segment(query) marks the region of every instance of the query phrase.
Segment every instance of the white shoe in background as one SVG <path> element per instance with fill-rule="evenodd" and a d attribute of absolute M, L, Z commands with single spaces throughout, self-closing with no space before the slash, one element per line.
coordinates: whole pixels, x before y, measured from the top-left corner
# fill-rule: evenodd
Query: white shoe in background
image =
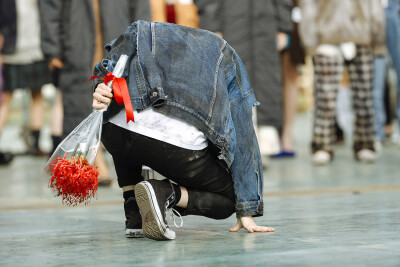
<path fill-rule="evenodd" d="M 259 126 L 258 129 L 258 134 L 257 136 L 261 154 L 263 156 L 267 156 L 279 153 L 280 152 L 279 137 L 278 132 L 275 127 L 269 126 Z"/>
<path fill-rule="evenodd" d="M 380 152 L 383 148 L 383 146 L 382 141 L 376 140 L 374 142 L 374 148 L 376 152 Z"/>
<path fill-rule="evenodd" d="M 400 145 L 400 134 L 398 133 L 394 133 L 393 135 L 392 133 L 391 139 L 392 143 L 397 144 L 395 145 Z"/>
<path fill-rule="evenodd" d="M 320 150 L 316 152 L 312 155 L 312 162 L 317 165 L 324 165 L 330 162 L 331 160 L 331 156 L 328 152 L 321 150 Z"/>
<path fill-rule="evenodd" d="M 376 153 L 373 151 L 369 149 L 363 149 L 359 151 L 358 151 L 356 155 L 356 157 L 359 161 L 367 163 L 371 163 L 375 162 L 376 158 Z"/>

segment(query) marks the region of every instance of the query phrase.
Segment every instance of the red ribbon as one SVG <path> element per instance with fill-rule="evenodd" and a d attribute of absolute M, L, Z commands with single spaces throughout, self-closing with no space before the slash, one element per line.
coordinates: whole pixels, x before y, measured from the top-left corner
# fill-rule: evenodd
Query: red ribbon
<path fill-rule="evenodd" d="M 120 105 L 124 104 L 125 106 L 127 119 L 127 123 L 130 121 L 134 122 L 134 117 L 132 104 L 131 102 L 127 84 L 125 78 L 118 78 L 114 76 L 111 72 L 110 72 L 105 75 L 105 79 L 99 76 L 92 76 L 90 80 L 89 81 L 95 78 L 101 78 L 107 86 L 110 81 L 113 81 L 113 86 L 114 97 L 117 103 Z"/>

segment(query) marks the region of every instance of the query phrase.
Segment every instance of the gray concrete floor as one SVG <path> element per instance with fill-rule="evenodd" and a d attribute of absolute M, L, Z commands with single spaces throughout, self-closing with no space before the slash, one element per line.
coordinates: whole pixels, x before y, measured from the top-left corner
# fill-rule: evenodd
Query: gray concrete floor
<path fill-rule="evenodd" d="M 242 230 L 237 233 L 229 233 L 228 229 L 235 224 L 235 216 L 219 221 L 194 216 L 184 217 L 183 229 L 175 229 L 178 238 L 174 241 L 160 242 L 147 239 L 126 239 L 124 233 L 124 217 L 121 193 L 115 182 L 110 188 L 100 188 L 97 197 L 88 204 L 75 207 L 63 206 L 59 198 L 54 198 L 48 184 L 49 176 L 42 170 L 47 159 L 19 156 L 8 167 L 0 166 L 0 266 L 400 266 L 400 146 L 387 144 L 383 148 L 376 163 L 368 165 L 359 163 L 354 160 L 349 143 L 338 147 L 334 162 L 327 166 L 313 166 L 310 162 L 309 148 L 311 123 L 310 114 L 301 114 L 296 118 L 295 137 L 298 155 L 295 159 L 270 160 L 264 175 L 265 183 L 264 192 L 265 216 L 255 219 L 258 224 L 275 227 L 277 232 L 249 234 Z M 10 124 L 0 138 L 0 148 L 23 149 L 18 136 L 18 125 Z M 48 147 L 48 137 L 43 137 L 42 147 Z"/>

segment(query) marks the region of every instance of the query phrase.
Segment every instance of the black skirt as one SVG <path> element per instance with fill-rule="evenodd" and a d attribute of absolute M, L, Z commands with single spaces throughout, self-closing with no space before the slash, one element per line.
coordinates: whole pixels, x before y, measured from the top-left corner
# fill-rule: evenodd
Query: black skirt
<path fill-rule="evenodd" d="M 12 91 L 16 89 L 24 88 L 25 89 L 40 90 L 43 85 L 50 83 L 52 81 L 50 72 L 47 65 L 46 61 L 39 61 L 29 64 L 22 65 L 10 64 L 4 64 L 3 68 L 4 84 L 4 91 Z"/>

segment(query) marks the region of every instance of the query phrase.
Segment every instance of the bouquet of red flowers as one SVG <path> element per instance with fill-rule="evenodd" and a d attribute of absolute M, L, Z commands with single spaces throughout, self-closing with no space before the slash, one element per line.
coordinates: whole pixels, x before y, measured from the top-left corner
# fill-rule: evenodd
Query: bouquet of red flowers
<path fill-rule="evenodd" d="M 93 165 L 100 145 L 103 120 L 103 112 L 106 110 L 93 110 L 93 112 L 84 120 L 62 141 L 48 161 L 46 165 L 46 169 L 51 175 L 49 186 L 57 196 L 61 196 L 64 204 L 75 206 L 80 203 L 88 203 L 96 194 L 98 186 L 98 175 L 97 166 Z M 128 58 L 129 57 L 122 54 L 116 65 L 112 74 L 110 73 L 104 80 L 107 85 L 111 86 L 116 77 L 121 77 Z M 121 92 L 113 92 L 118 103 L 122 104 L 121 100 L 117 99 L 117 95 L 122 95 Z M 124 97 L 123 102 L 130 105 L 129 94 L 128 92 L 128 100 Z M 125 79 L 121 78 L 125 84 L 125 95 L 127 91 Z M 114 91 L 121 89 L 114 87 Z"/>

